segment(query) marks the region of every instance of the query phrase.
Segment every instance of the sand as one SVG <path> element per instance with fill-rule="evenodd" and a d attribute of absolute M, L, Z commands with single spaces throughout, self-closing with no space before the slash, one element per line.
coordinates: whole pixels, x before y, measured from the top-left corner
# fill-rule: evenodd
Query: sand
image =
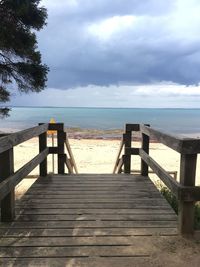
<path fill-rule="evenodd" d="M 117 153 L 119 149 L 120 140 L 107 140 L 85 139 L 69 139 L 70 144 L 72 149 L 79 173 L 112 173 Z M 169 148 L 164 145 L 157 143 L 150 143 L 150 155 L 154 159 L 167 171 L 177 171 L 179 177 L 180 159 L 180 154 Z M 17 146 L 14 149 L 15 171 L 38 154 L 38 138 L 34 138 Z M 131 165 L 133 170 L 140 170 L 140 160 L 139 156 L 132 156 L 132 160 Z M 198 156 L 197 171 L 196 184 L 200 186 L 200 172 L 199 168 L 200 164 L 200 160 Z M 52 155 L 48 155 L 48 171 L 52 173 Z M 132 147 L 140 147 L 140 143 L 137 142 L 132 143 Z M 37 168 L 31 173 L 35 175 L 39 173 L 38 168 Z M 51 138 L 48 139 L 48 144 L 51 145 Z M 55 154 L 55 166 L 56 164 L 56 156 Z"/>
<path fill-rule="evenodd" d="M 87 139 L 69 139 L 70 144 L 72 149 L 79 173 L 112 173 L 116 158 L 117 153 L 119 149 L 120 141 L 118 140 L 109 140 Z M 177 172 L 177 178 L 179 181 L 180 154 L 169 148 L 164 145 L 157 143 L 150 143 L 150 154 L 166 171 Z M 35 156 L 38 154 L 38 138 L 34 138 L 30 140 L 19 145 L 14 148 L 14 153 L 15 171 L 21 167 Z M 17 186 L 17 194 L 19 194 L 19 198 L 26 190 L 27 186 L 31 184 L 31 180 L 34 181 L 33 179 L 26 180 L 25 180 Z M 132 170 L 140 171 L 140 160 L 139 156 L 132 156 L 131 165 Z M 196 185 L 200 185 L 200 160 L 198 156 L 197 168 Z M 52 172 L 52 155 L 48 155 L 48 172 Z M 159 178 L 154 174 L 149 175 L 153 181 L 159 184 L 160 182 Z M 31 175 L 39 175 L 39 169 L 38 167 L 32 171 Z M 58 156 L 54 155 L 55 168 L 54 172 L 56 173 L 57 169 L 56 162 Z M 134 147 L 140 147 L 140 142 L 135 142 L 131 144 Z M 52 139 L 49 137 L 48 142 L 49 146 L 51 146 Z"/>

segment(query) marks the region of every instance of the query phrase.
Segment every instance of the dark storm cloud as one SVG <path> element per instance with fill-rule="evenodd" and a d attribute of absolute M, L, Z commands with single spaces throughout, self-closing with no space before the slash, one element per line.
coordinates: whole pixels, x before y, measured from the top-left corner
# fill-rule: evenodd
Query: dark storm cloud
<path fill-rule="evenodd" d="M 195 0 L 158 0 L 141 1 L 137 0 L 128 1 L 122 0 L 108 1 L 102 0 L 78 0 L 59 1 L 47 0 L 43 2 L 49 8 L 49 19 L 47 28 L 39 34 L 39 47 L 42 52 L 44 61 L 49 65 L 50 69 L 48 87 L 61 88 L 65 89 L 74 87 L 92 85 L 90 84 L 103 86 L 125 84 L 142 84 L 153 83 L 163 81 L 168 81 L 180 84 L 198 84 L 200 80 L 199 69 L 200 71 L 200 20 L 193 12 L 200 10 L 200 3 Z"/>

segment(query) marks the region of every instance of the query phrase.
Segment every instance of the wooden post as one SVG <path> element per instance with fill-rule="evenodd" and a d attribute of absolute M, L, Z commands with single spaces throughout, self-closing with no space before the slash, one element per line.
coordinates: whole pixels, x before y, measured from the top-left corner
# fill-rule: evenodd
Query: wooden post
<path fill-rule="evenodd" d="M 195 205 L 194 201 L 188 202 L 184 202 L 186 201 L 179 200 L 179 204 L 178 209 L 179 207 L 178 218 L 179 230 L 180 234 L 187 235 L 192 235 L 194 231 L 194 205 Z M 180 174 L 180 181 L 181 185 L 188 186 L 195 186 L 196 165 L 197 158 L 197 154 L 189 154 L 183 155 L 182 153 L 181 157 Z"/>
<path fill-rule="evenodd" d="M 1 221 L 4 222 L 9 222 L 13 220 L 14 220 L 15 214 L 15 189 L 13 188 L 5 197 L 1 202 Z M 13 152 L 13 148 L 10 149 L 0 154 L 0 182 L 1 182 L 14 173 L 14 163 Z"/>
<path fill-rule="evenodd" d="M 142 134 L 142 148 L 148 155 L 149 153 L 149 136 L 143 133 Z M 145 161 L 141 159 L 141 175 L 144 176 L 148 176 L 148 163 L 147 165 Z"/>
<path fill-rule="evenodd" d="M 54 152 L 52 155 L 52 172 L 54 175 L 55 171 L 54 160 Z M 52 147 L 54 147 L 54 133 L 52 133 Z"/>
<path fill-rule="evenodd" d="M 46 132 L 39 135 L 39 150 L 40 154 L 46 147 L 47 149 L 47 134 Z M 46 176 L 47 174 L 47 158 L 45 158 L 40 164 L 39 168 L 40 172 L 40 176 Z M 39 123 L 39 125 L 40 125 L 44 123 Z"/>
<path fill-rule="evenodd" d="M 127 153 L 127 148 L 131 148 L 132 131 L 131 131 L 127 129 L 127 124 L 126 127 L 126 132 L 124 136 L 124 143 L 125 147 L 124 150 L 125 148 L 124 154 L 125 154 L 123 158 L 124 160 L 124 173 L 129 174 L 131 173 L 131 157 L 130 153 Z"/>
<path fill-rule="evenodd" d="M 64 123 L 60 124 L 60 127 L 57 133 L 57 137 L 58 153 L 58 174 L 64 174 L 65 172 L 65 162 L 64 145 L 65 139 L 64 124 L 62 124 Z"/>

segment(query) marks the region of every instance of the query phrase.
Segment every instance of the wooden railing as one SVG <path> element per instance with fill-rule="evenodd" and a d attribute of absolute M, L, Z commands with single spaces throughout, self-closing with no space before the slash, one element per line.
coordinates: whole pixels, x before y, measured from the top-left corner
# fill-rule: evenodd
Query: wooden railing
<path fill-rule="evenodd" d="M 69 172 L 71 174 L 75 173 L 78 174 L 78 171 L 74 157 L 71 149 L 67 135 L 66 133 L 65 135 L 65 140 L 64 144 L 65 142 L 66 152 L 66 157 L 65 162 Z"/>
<path fill-rule="evenodd" d="M 185 138 L 181 136 L 168 134 L 160 131 L 149 126 L 136 124 L 126 124 L 125 133 L 122 140 L 114 169 L 114 173 L 118 173 L 122 172 L 122 166 L 124 169 L 124 173 L 131 174 L 131 155 L 139 155 L 141 158 L 141 167 L 140 174 L 144 176 L 148 176 L 150 167 L 153 171 L 171 191 L 178 199 L 178 220 L 179 232 L 182 234 L 193 234 L 194 230 L 194 210 L 195 202 L 200 200 L 200 186 L 195 186 L 197 153 L 200 153 L 200 140 L 193 138 Z M 180 182 L 177 181 L 152 158 L 149 154 L 149 146 L 150 138 L 171 148 L 180 153 Z M 137 148 L 133 148 L 131 145 L 132 137 L 132 131 L 140 132 L 141 138 L 141 147 Z M 124 146 L 124 154 L 120 157 L 123 148 Z"/>
<path fill-rule="evenodd" d="M 39 165 L 39 176 L 46 176 L 48 172 L 47 167 L 47 158 L 48 154 L 58 154 L 58 160 L 57 164 L 58 174 L 65 174 L 66 155 L 64 152 L 64 146 L 67 141 L 68 152 L 70 148 L 70 153 L 72 169 L 67 168 L 69 173 L 73 172 L 73 167 L 77 173 L 78 172 L 75 163 L 69 144 L 66 138 L 66 134 L 64 131 L 64 123 L 57 123 L 53 124 L 40 124 L 38 126 L 25 130 L 4 136 L 0 138 L 0 190 L 1 212 L 1 221 L 5 222 L 14 220 L 15 214 L 15 186 L 25 178 L 33 169 Z M 14 171 L 14 146 L 18 145 L 32 138 L 39 136 L 39 154 L 36 156 L 17 171 Z M 57 131 L 57 147 L 47 147 L 47 130 L 53 130 Z"/>

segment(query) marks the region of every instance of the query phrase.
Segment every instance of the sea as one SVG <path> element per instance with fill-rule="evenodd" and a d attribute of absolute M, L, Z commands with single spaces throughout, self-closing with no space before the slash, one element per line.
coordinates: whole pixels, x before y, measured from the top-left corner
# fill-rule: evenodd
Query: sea
<path fill-rule="evenodd" d="M 51 118 L 54 118 L 56 122 L 65 122 L 65 128 L 86 129 L 108 130 L 123 129 L 126 123 L 140 123 L 149 124 L 166 132 L 181 134 L 193 134 L 200 135 L 200 109 L 188 109 L 144 108 L 106 108 L 58 107 L 13 107 L 8 118 L 0 119 L 0 132 L 11 132 L 20 130 L 35 126 L 39 123 L 44 123 L 49 122 Z"/>

